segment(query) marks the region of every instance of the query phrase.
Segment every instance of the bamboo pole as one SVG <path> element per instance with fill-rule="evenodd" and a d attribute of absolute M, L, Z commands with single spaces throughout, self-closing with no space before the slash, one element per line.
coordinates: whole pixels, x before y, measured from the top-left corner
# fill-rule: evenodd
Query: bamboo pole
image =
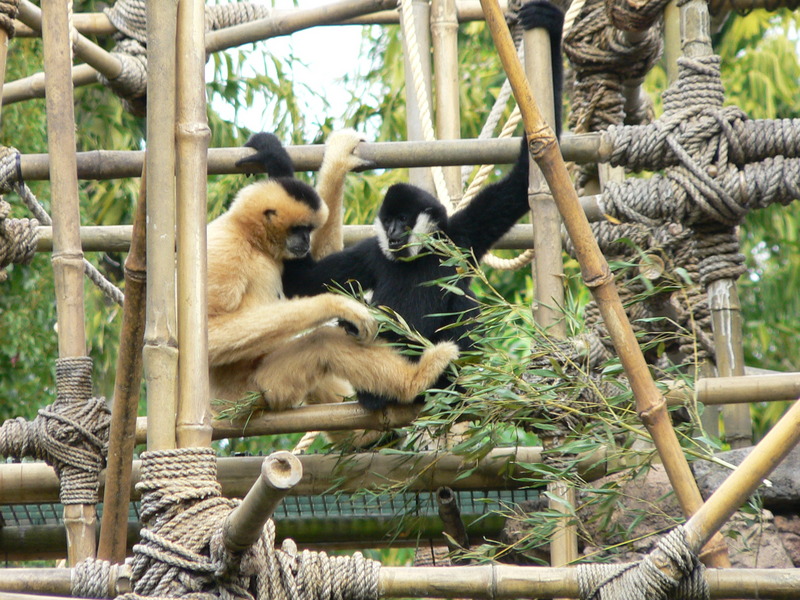
<path fill-rule="evenodd" d="M 107 484 L 105 488 L 98 555 L 99 559 L 119 563 L 125 561 L 127 544 L 127 526 L 132 465 L 142 369 L 142 350 L 145 321 L 146 293 L 146 241 L 145 237 L 146 219 L 146 178 L 143 172 L 133 227 L 133 237 L 130 251 L 125 261 L 125 297 L 120 338 L 120 351 L 118 355 L 106 472 Z"/>
<path fill-rule="evenodd" d="M 542 170 L 556 201 L 579 260 L 583 278 L 596 300 L 633 392 L 638 413 L 651 435 L 680 504 L 685 514 L 692 515 L 702 504 L 702 498 L 693 476 L 671 424 L 665 401 L 652 380 L 648 367 L 620 301 L 609 267 L 601 253 L 580 205 L 552 132 L 543 119 L 531 94 L 502 14 L 494 0 L 481 0 L 489 27 L 523 116 L 531 153 Z M 726 548 L 718 534 L 706 559 L 714 566 L 729 566 Z"/>
<path fill-rule="evenodd" d="M 41 594 L 61 596 L 72 596 L 72 589 L 75 572 L 69 568 L 5 568 L 0 570 L 0 598 L 11 592 L 21 592 L 26 594 L 29 599 L 37 598 Z M 112 598 L 131 591 L 131 570 L 129 565 L 113 565 L 109 572 L 109 583 L 105 597 Z"/>
<path fill-rule="evenodd" d="M 368 168 L 396 168 L 477 164 L 511 164 L 515 162 L 519 152 L 520 137 L 497 139 L 471 139 L 423 142 L 395 142 L 359 143 L 355 155 L 371 164 Z M 113 151 L 106 150 L 77 153 L 78 179 L 101 180 L 140 176 L 145 156 L 144 151 Z M 561 145 L 565 160 L 581 163 L 609 160 L 611 147 L 598 132 L 578 135 L 565 135 Z M 235 166 L 237 161 L 250 155 L 254 150 L 238 146 L 238 148 L 211 148 L 208 154 L 208 175 L 259 172 Z M 296 171 L 318 170 L 323 159 L 324 145 L 287 146 Z M 19 160 L 24 181 L 48 180 L 50 162 L 47 154 L 24 154 Z"/>
<path fill-rule="evenodd" d="M 148 450 L 158 450 L 176 448 L 175 417 L 177 401 L 177 327 L 175 307 L 175 149 L 175 45 L 177 10 L 177 0 L 166 1 L 149 0 L 147 4 L 148 62 L 149 76 L 160 84 L 149 87 L 147 101 L 152 110 L 148 110 L 147 125 L 148 152 L 146 156 L 147 229 L 147 317 L 144 337 L 143 362 L 148 394 L 147 413 L 151 426 L 148 431 Z"/>
<path fill-rule="evenodd" d="M 576 570 L 562 567 L 519 566 L 496 564 L 477 566 L 427 567 L 384 566 L 379 570 L 378 597 L 383 598 L 473 598 L 477 600 L 512 600 L 518 598 L 552 598 L 559 597 L 580 598 L 580 592 Z M 704 576 L 709 585 L 711 598 L 747 599 L 751 598 L 787 600 L 797 597 L 797 590 L 800 585 L 800 569 L 764 569 L 732 568 L 728 569 L 706 569 Z M 53 600 L 71 595 L 71 584 L 65 574 L 57 572 L 70 569 L 10 569 L 7 575 L 0 571 L 0 589 L 6 589 L 3 578 L 7 581 L 9 590 L 0 594 L 0 600 Z M 18 594 L 22 576 L 49 595 Z M 57 578 L 50 584 L 44 583 L 49 576 Z M 123 585 L 117 584 L 117 589 L 124 589 Z"/>
<path fill-rule="evenodd" d="M 361 15 L 395 6 L 397 0 L 341 0 L 341 1 L 312 8 L 295 10 L 279 17 L 263 19 L 210 32 L 205 35 L 206 52 L 215 52 L 248 43 L 255 42 L 282 35 L 286 35 L 313 26 L 332 24 Z"/>
<path fill-rule="evenodd" d="M 48 150 L 51 157 L 51 190 L 58 190 L 57 201 L 53 203 L 52 214 L 54 237 L 53 263 L 56 295 L 57 311 L 59 358 L 85 357 L 86 351 L 83 282 L 83 255 L 80 249 L 79 227 L 80 223 L 75 152 L 75 125 L 72 86 L 70 75 L 71 61 L 69 22 L 69 6 L 56 0 L 44 0 L 42 4 L 45 18 L 43 37 L 45 65 L 48 73 L 46 106 L 47 118 Z M 96 519 L 95 506 L 68 503 L 64 508 L 64 520 L 67 528 L 70 565 L 95 555 L 95 535 Z"/>
<path fill-rule="evenodd" d="M 561 220 L 558 209 L 549 192 L 543 173 L 530 157 L 529 198 L 535 259 L 531 266 L 535 287 L 534 318 L 553 338 L 566 339 L 566 323 L 561 311 L 564 306 L 564 276 L 561 237 Z M 532 91 L 538 105 L 542 107 L 545 120 L 551 128 L 555 128 L 555 102 L 560 102 L 562 98 L 555 98 L 552 74 L 551 45 L 548 30 L 541 28 L 536 28 L 525 32 L 523 38 L 526 74 L 529 81 L 537 83 Z M 551 511 L 565 515 L 557 524 L 550 542 L 551 565 L 558 567 L 574 563 L 578 558 L 577 529 L 570 521 L 571 507 L 577 506 L 576 490 L 563 481 L 554 481 L 548 484 L 548 507 Z M 544 450 L 555 450 L 563 441 L 561 437 L 541 434 Z"/>
<path fill-rule="evenodd" d="M 365 488 L 391 484 L 408 487 L 409 491 L 427 491 L 446 485 L 455 490 L 483 490 L 516 489 L 529 484 L 517 481 L 527 473 L 521 464 L 541 462 L 541 449 L 536 447 L 498 448 L 479 461 L 471 461 L 450 453 L 419 452 L 415 455 L 383 455 L 364 453 L 346 456 L 332 455 L 299 455 L 303 468 L 303 479 L 291 490 L 290 495 L 319 495 L 334 489 L 347 493 L 361 491 Z M 51 466 L 40 462 L 0 463 L 0 504 L 25 504 L 58 502 L 58 480 Z M 219 482 L 226 497 L 243 497 L 259 474 L 263 457 L 222 457 L 217 460 Z M 592 478 L 588 473 L 600 459 L 593 457 L 578 466 L 578 474 Z M 132 486 L 139 482 L 140 460 L 135 460 L 133 464 Z M 141 494 L 132 487 L 131 498 L 138 499 Z M 101 473 L 100 486 L 105 487 L 105 473 Z"/>
<path fill-rule="evenodd" d="M 204 71 L 206 55 L 203 46 L 196 41 L 202 40 L 205 28 L 205 5 L 203 0 L 179 0 L 178 10 L 176 148 L 178 158 L 176 176 L 177 185 L 178 255 L 178 338 L 179 342 L 178 401 L 176 435 L 178 448 L 210 446 L 211 440 L 209 402 L 206 279 L 207 262 L 206 239 L 207 186 L 206 163 L 209 142 L 211 134 L 207 122 Z"/>
<path fill-rule="evenodd" d="M 288 492 L 300 481 L 303 472 L 302 465 L 297 457 L 290 452 L 280 451 L 272 454 L 263 460 L 260 475 L 243 500 L 225 519 L 222 532 L 224 545 L 227 551 L 233 554 L 239 554 L 247 550 L 260 539 L 264 526 Z"/>
<path fill-rule="evenodd" d="M 431 112 L 432 102 L 432 83 L 430 57 L 431 46 L 430 29 L 430 6 L 427 0 L 409 0 L 411 15 L 401 15 L 401 25 L 403 49 L 406 107 L 406 136 L 408 140 L 421 141 L 425 139 L 425 123 L 422 118 L 434 119 Z M 436 195 L 432 174 L 429 169 L 410 168 L 408 172 L 408 182 Z M 412 52 L 418 60 L 412 62 Z M 423 104 L 428 108 L 427 112 L 423 110 Z M 419 71 L 415 71 L 415 66 L 419 67 Z"/>
<path fill-rule="evenodd" d="M 41 72 L 33 75 L 4 84 L 2 91 L 2 105 L 7 105 L 36 98 L 41 98 L 45 97 L 45 74 Z M 97 83 L 97 71 L 89 65 L 82 64 L 72 67 L 72 79 L 74 87 L 79 87 Z"/>
<path fill-rule="evenodd" d="M 458 20 L 455 0 L 432 0 L 430 22 L 434 67 L 434 87 L 436 91 L 436 137 L 443 140 L 460 139 L 460 116 L 458 62 Z M 456 166 L 443 169 L 449 195 L 455 205 L 462 196 L 461 170 Z"/>
<path fill-rule="evenodd" d="M 14 35 L 14 29 L 9 29 L 5 28 L 0 28 L 0 80 L 5 81 L 8 47 L 10 40 Z M 15 13 L 5 15 L 6 19 L 12 19 L 16 16 L 17 8 L 10 3 L 9 8 Z"/>
<path fill-rule="evenodd" d="M 456 495 L 450 487 L 446 486 L 442 486 L 436 491 L 436 495 L 438 514 L 442 522 L 443 527 L 443 531 L 446 535 L 446 544 L 451 553 L 455 553 L 454 564 L 458 563 L 458 553 L 462 552 L 470 548 L 469 538 L 466 525 L 462 518 Z"/>
<path fill-rule="evenodd" d="M 712 328 L 714 339 L 717 374 L 724 377 L 744 375 L 744 358 L 741 309 L 735 279 L 721 279 L 710 284 L 707 290 L 712 318 Z M 682 48 L 686 56 L 691 57 L 707 56 L 713 53 L 710 35 L 710 19 L 707 3 L 695 0 L 680 5 L 680 17 L 682 37 Z M 722 413 L 725 430 L 725 438 L 734 449 L 752 445 L 752 428 L 749 405 L 739 405 L 723 406 Z"/>

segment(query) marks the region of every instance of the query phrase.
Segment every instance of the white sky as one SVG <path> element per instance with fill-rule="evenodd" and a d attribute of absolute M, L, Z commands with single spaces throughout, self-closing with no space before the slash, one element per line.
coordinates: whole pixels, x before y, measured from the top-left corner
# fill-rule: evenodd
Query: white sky
<path fill-rule="evenodd" d="M 331 108 L 324 109 L 317 97 L 308 99 L 311 114 L 307 115 L 307 127 L 316 131 L 316 124 L 324 119 L 314 119 L 313 114 L 327 113 L 334 118 L 333 128 L 344 127 L 344 112 L 349 96 L 341 90 L 340 82 L 346 74 L 358 73 L 362 26 L 320 26 L 257 43 L 275 57 L 287 56 L 293 52 L 307 67 L 298 66 L 294 73 L 295 79 L 311 87 L 326 98 Z M 264 107 L 255 105 L 250 109 L 239 113 L 239 124 L 254 130 L 269 128 L 270 124 L 264 122 Z M 313 7 L 331 3 L 318 0 L 298 0 L 298 8 Z M 214 106 L 224 119 L 233 120 L 233 112 L 222 106 Z M 289 0 L 274 0 L 275 8 L 294 8 L 293 2 Z M 253 69 L 263 70 L 263 64 L 259 63 Z M 206 76 L 213 75 L 210 69 Z"/>

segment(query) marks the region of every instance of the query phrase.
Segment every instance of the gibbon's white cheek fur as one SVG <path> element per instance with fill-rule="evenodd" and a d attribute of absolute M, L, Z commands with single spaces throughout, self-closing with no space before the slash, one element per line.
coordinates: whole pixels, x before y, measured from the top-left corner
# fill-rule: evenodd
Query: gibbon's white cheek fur
<path fill-rule="evenodd" d="M 409 233 L 407 243 L 402 249 L 395 251 L 391 250 L 389 241 L 384 224 L 379 217 L 375 219 L 374 228 L 379 245 L 382 252 L 387 259 L 392 261 L 396 260 L 398 256 L 407 257 L 415 257 L 420 253 L 425 237 L 440 229 L 435 222 L 427 213 L 422 212 L 417 215 L 414 225 Z"/>

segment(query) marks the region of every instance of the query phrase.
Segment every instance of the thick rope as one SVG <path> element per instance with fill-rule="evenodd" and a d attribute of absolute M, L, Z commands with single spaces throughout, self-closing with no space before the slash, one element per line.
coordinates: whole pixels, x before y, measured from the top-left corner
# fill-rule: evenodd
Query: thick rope
<path fill-rule="evenodd" d="M 241 554 L 232 554 L 226 550 L 223 541 L 223 525 L 229 513 L 240 501 L 221 498 L 221 489 L 216 477 L 216 456 L 211 448 L 188 448 L 143 453 L 140 483 L 136 487 L 142 494 L 142 542 L 134 547 L 133 570 L 134 593 L 129 598 L 154 597 L 181 597 L 276 600 L 377 600 L 379 563 L 365 559 L 362 555 L 329 557 L 324 553 L 304 551 L 300 554 L 291 540 L 284 541 L 281 549 L 275 549 L 275 525 L 268 520 L 261 538 L 252 548 Z"/>
<path fill-rule="evenodd" d="M 577 568 L 580 596 L 581 600 L 665 600 L 669 598 L 680 598 L 684 600 L 707 600 L 710 596 L 708 585 L 704 576 L 704 567 L 685 541 L 684 527 L 678 527 L 664 537 L 653 552 L 638 563 L 628 564 L 580 564 Z M 665 558 L 681 572 L 680 579 L 675 579 L 664 573 L 658 566 Z"/>
<path fill-rule="evenodd" d="M 16 191 L 28 208 L 43 225 L 52 226 L 52 220 L 22 179 L 20 165 L 20 153 L 13 147 L 0 146 L 0 194 L 6 194 L 11 191 Z M 98 271 L 95 267 L 84 258 L 83 261 L 84 271 L 91 281 L 109 298 L 121 306 L 124 300 L 124 294 Z"/>
<path fill-rule="evenodd" d="M 15 20 L 18 14 L 18 8 L 19 0 L 2 0 L 0 3 L 0 26 L 6 34 L 9 39 L 13 38 L 15 34 Z"/>
<path fill-rule="evenodd" d="M 92 361 L 90 357 L 59 358 L 56 363 L 56 378 L 57 398 L 53 404 L 39 411 L 37 416 L 31 423 L 19 418 L 6 421 L 0 428 L 0 455 L 19 459 L 27 457 L 43 460 L 53 467 L 61 482 L 60 499 L 63 504 L 94 504 L 98 502 L 99 473 L 105 467 L 110 423 L 110 412 L 103 398 L 92 398 Z"/>
<path fill-rule="evenodd" d="M 38 240 L 38 228 L 39 222 L 35 219 L 9 219 L 11 206 L 0 197 L 0 282 L 7 280 L 7 274 L 4 269 L 10 264 L 28 264 L 35 254 Z"/>
<path fill-rule="evenodd" d="M 117 566 L 109 562 L 92 558 L 87 558 L 78 563 L 72 570 L 71 583 L 71 591 L 73 597 L 84 598 L 105 598 L 109 596 L 110 582 L 112 572 Z"/>

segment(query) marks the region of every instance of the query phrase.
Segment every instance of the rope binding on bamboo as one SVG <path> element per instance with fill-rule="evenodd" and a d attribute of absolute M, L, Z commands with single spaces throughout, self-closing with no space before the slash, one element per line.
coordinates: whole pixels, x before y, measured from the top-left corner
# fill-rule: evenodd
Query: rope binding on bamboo
<path fill-rule="evenodd" d="M 275 548 L 275 530 L 273 521 L 268 521 L 258 542 L 244 553 L 231 553 L 225 547 L 223 540 L 223 525 L 227 516 L 240 501 L 223 498 L 216 476 L 216 455 L 211 448 L 186 448 L 177 450 L 149 451 L 142 454 L 141 478 L 136 488 L 142 493 L 141 516 L 141 543 L 135 546 L 132 564 L 133 593 L 120 597 L 130 600 L 146 597 L 183 597 L 188 594 L 198 598 L 282 600 L 377 600 L 379 563 L 366 559 L 361 555 L 328 557 L 324 552 L 298 551 L 293 541 L 285 540 L 279 550 Z"/>
<path fill-rule="evenodd" d="M 59 358 L 56 362 L 56 399 L 53 404 L 40 410 L 36 418 L 29 422 L 20 417 L 8 420 L 0 428 L 0 455 L 20 459 L 28 457 L 43 460 L 53 467 L 60 481 L 60 501 L 64 504 L 94 504 L 98 503 L 99 475 L 106 462 L 110 421 L 110 413 L 104 398 L 92 398 L 92 359 L 88 357 Z"/>
<path fill-rule="evenodd" d="M 582 564 L 576 567 L 581 600 L 665 600 L 669 598 L 680 598 L 684 600 L 707 600 L 710 596 L 709 588 L 704 574 L 705 569 L 699 559 L 691 550 L 685 539 L 685 530 L 681 525 L 661 539 L 656 549 L 638 563 L 624 564 Z M 678 568 L 683 577 L 676 580 L 663 572 L 659 567 L 659 563 L 665 559 Z"/>
<path fill-rule="evenodd" d="M 27 257 L 27 249 L 31 244 L 34 248 L 38 237 L 38 231 L 35 235 L 29 231 L 40 223 L 46 226 L 52 226 L 52 220 L 36 197 L 24 182 L 22 177 L 20 165 L 20 154 L 18 150 L 12 147 L 0 146 L 0 195 L 4 195 L 12 191 L 16 192 L 36 219 L 19 223 L 2 222 L 4 217 L 0 214 L 0 270 L 9 263 L 3 263 L 3 235 L 2 228 L 22 231 L 21 235 L 4 238 L 9 242 L 14 244 L 12 249 L 7 251 L 11 255 Z M 123 292 L 101 274 L 89 261 L 84 258 L 83 262 L 85 275 L 110 299 L 121 306 L 125 298 Z M 24 257 L 20 262 L 25 262 Z"/>

